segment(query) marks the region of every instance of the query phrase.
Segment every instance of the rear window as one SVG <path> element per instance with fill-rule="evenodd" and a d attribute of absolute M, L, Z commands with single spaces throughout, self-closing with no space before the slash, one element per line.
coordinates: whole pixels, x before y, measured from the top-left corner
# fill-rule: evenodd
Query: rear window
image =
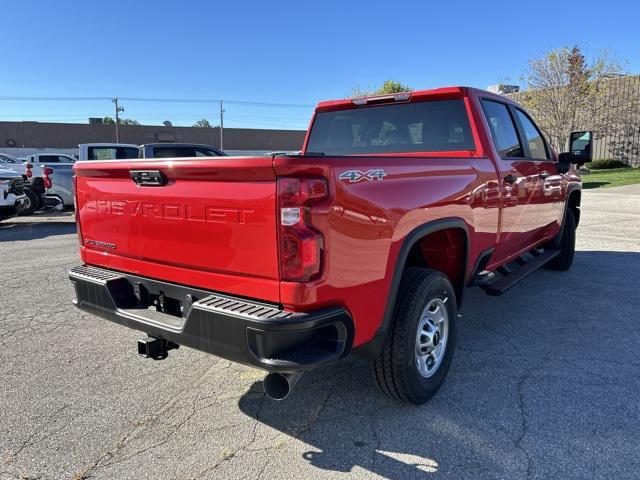
<path fill-rule="evenodd" d="M 138 148 L 130 147 L 101 147 L 88 147 L 88 160 L 105 160 L 128 159 L 138 158 Z"/>
<path fill-rule="evenodd" d="M 471 150 L 475 148 L 465 105 L 462 99 L 385 105 L 346 110 L 317 113 L 310 133 L 306 151 L 310 154 L 315 153 L 329 155 L 347 155 L 414 152 L 445 152 Z"/>
<path fill-rule="evenodd" d="M 178 146 L 170 146 L 164 147 L 153 147 L 153 158 L 174 158 L 197 157 L 207 157 L 220 156 L 218 152 L 204 147 Z"/>

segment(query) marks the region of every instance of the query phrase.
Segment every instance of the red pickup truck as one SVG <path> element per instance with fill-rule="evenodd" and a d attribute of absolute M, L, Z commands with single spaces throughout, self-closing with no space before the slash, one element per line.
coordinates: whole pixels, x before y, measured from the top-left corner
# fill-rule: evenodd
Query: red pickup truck
<path fill-rule="evenodd" d="M 466 287 L 479 286 L 491 295 L 498 295 L 539 267 L 568 270 L 573 260 L 576 228 L 580 218 L 581 181 L 574 166 L 591 160 L 591 132 L 572 132 L 569 152 L 557 155 L 523 108 L 506 98 L 473 88 L 456 87 L 318 103 L 300 155 L 291 156 L 152 159 L 77 162 L 74 167 L 78 230 L 82 265 L 70 270 L 79 308 L 149 335 L 138 343 L 139 354 L 153 358 L 166 358 L 168 350 L 183 345 L 266 370 L 265 392 L 274 399 L 285 398 L 303 372 L 355 353 L 371 358 L 375 380 L 387 395 L 406 402 L 424 403 L 437 391 L 449 369 L 455 347 L 457 314 Z"/>

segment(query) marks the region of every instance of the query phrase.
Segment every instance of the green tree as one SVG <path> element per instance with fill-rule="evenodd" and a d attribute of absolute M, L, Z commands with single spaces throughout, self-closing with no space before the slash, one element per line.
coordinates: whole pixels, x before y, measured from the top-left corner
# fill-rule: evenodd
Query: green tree
<path fill-rule="evenodd" d="M 380 87 L 373 89 L 370 88 L 366 89 L 362 89 L 359 87 L 355 87 L 352 92 L 352 97 L 360 97 L 376 95 L 392 94 L 395 93 L 409 92 L 413 90 L 413 88 L 409 86 L 393 80 L 386 80 Z"/>
<path fill-rule="evenodd" d="M 119 118 L 119 125 L 140 125 L 140 124 L 137 120 L 123 118 Z M 108 125 L 115 125 L 115 121 L 112 117 L 108 116 L 103 117 L 103 124 Z"/>
<path fill-rule="evenodd" d="M 619 103 L 620 99 L 619 93 L 612 88 L 612 80 L 624 73 L 624 65 L 614 59 L 605 51 L 600 52 L 589 62 L 579 46 L 565 47 L 548 51 L 540 57 L 530 60 L 528 68 L 522 78 L 526 84 L 526 91 L 513 96 L 533 113 L 541 127 L 549 136 L 552 143 L 561 151 L 566 147 L 569 133 L 574 130 L 590 129 L 601 135 L 607 135 L 611 133 L 621 113 L 619 108 L 611 108 Z"/>
<path fill-rule="evenodd" d="M 210 122 L 206 119 L 202 119 L 200 120 L 199 120 L 193 124 L 193 127 L 206 128 L 213 128 L 213 127 Z"/>

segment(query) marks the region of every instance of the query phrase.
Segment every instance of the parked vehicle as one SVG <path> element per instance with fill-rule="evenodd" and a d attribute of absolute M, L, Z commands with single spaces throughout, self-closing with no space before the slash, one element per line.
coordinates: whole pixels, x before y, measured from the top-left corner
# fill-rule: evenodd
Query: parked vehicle
<path fill-rule="evenodd" d="M 218 156 L 226 154 L 206 145 L 184 144 L 150 144 L 139 147 L 135 145 L 123 144 L 100 143 L 98 144 L 85 144 L 79 145 L 79 159 L 84 160 L 110 160 L 127 158 L 152 158 L 156 156 L 160 158 L 192 156 Z M 73 207 L 73 165 L 78 159 L 74 156 L 65 154 L 39 153 L 28 156 L 29 174 L 34 190 L 43 190 L 39 186 L 45 184 L 38 179 L 44 178 L 43 167 L 50 167 L 49 180 L 53 186 L 40 193 L 45 197 L 58 199 L 64 209 Z M 44 202 L 34 200 L 35 208 L 40 208 Z M 22 169 L 26 168 L 22 163 Z"/>
<path fill-rule="evenodd" d="M 27 156 L 27 166 L 29 179 L 29 183 L 34 191 L 41 196 L 41 201 L 34 207 L 37 209 L 54 206 L 58 209 L 73 207 L 74 203 L 73 188 L 73 168 L 76 158 L 72 155 L 56 153 L 38 153 Z"/>
<path fill-rule="evenodd" d="M 368 357 L 380 389 L 392 398 L 420 404 L 433 396 L 445 379 L 455 349 L 458 312 L 466 287 L 479 286 L 496 297 L 541 266 L 564 271 L 571 266 L 580 214 L 581 182 L 574 165 L 590 161 L 591 132 L 573 132 L 570 153 L 556 154 L 524 108 L 504 97 L 472 88 L 454 87 L 408 93 L 318 103 L 301 155 L 212 159 L 164 159 L 142 164 L 132 161 L 75 163 L 81 265 L 70 272 L 79 308 L 149 335 L 138 343 L 139 354 L 161 359 L 180 344 L 269 371 L 263 384 L 268 397 L 284 399 L 303 372 L 335 361 L 353 352 Z"/>
<path fill-rule="evenodd" d="M 19 159 L 11 155 L 4 153 L 0 153 L 0 168 L 12 170 L 23 175 L 25 174 L 25 163 Z"/>
<path fill-rule="evenodd" d="M 24 190 L 24 179 L 22 175 L 16 171 L 10 170 L 0 166 L 0 221 L 17 215 L 23 207 L 22 205 L 27 199 Z"/>
<path fill-rule="evenodd" d="M 89 144 L 79 144 L 79 151 L 78 160 L 82 161 L 91 160 L 101 160 L 130 159 L 138 158 L 139 152 L 137 145 L 112 143 L 93 143 Z"/>
<path fill-rule="evenodd" d="M 139 146 L 139 158 L 174 158 L 197 157 L 205 157 L 226 156 L 226 154 L 212 146 L 206 145 L 179 143 L 156 143 L 143 145 Z"/>
<path fill-rule="evenodd" d="M 24 192 L 27 198 L 22 202 L 19 215 L 29 215 L 43 206 L 45 202 L 46 189 L 44 187 L 44 182 L 42 178 L 32 180 L 32 170 L 33 166 L 25 161 L 5 153 L 0 153 L 0 168 L 9 169 L 21 175 L 25 181 L 24 186 Z"/>

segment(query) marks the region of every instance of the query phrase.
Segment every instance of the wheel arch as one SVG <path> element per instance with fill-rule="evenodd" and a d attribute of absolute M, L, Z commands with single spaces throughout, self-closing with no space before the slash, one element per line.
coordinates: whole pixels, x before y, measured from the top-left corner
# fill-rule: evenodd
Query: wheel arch
<path fill-rule="evenodd" d="M 567 197 L 567 208 L 572 210 L 576 223 L 576 228 L 579 224 L 580 218 L 581 192 L 582 193 L 580 188 L 574 188 L 569 191 Z"/>
<path fill-rule="evenodd" d="M 389 288 L 385 310 L 382 320 L 372 340 L 356 348 L 356 353 L 369 357 L 376 357 L 382 348 L 391 324 L 393 313 L 402 276 L 406 267 L 411 265 L 407 263 L 411 253 L 420 242 L 427 236 L 448 230 L 461 230 L 464 244 L 462 265 L 459 281 L 455 282 L 454 287 L 458 309 L 462 303 L 463 293 L 467 282 L 466 271 L 469 257 L 470 241 L 467 223 L 460 217 L 449 217 L 428 222 L 417 227 L 404 237 L 393 267 L 393 274 Z"/>

